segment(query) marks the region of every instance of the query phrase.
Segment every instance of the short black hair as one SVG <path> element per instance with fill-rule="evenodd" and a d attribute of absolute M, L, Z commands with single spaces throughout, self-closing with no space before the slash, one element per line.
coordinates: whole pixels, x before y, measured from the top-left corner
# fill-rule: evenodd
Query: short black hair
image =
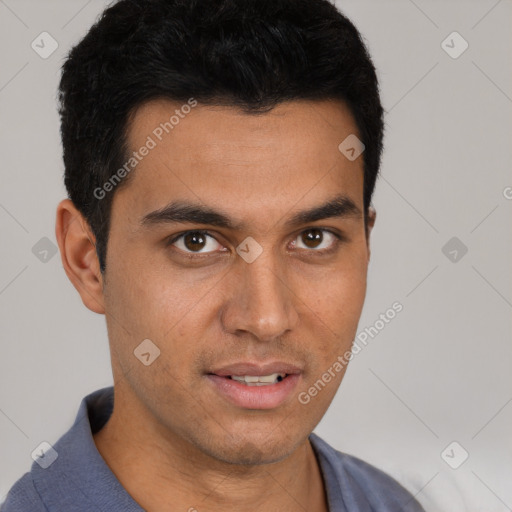
<path fill-rule="evenodd" d="M 349 107 L 359 130 L 358 135 L 364 145 L 364 203 L 366 216 L 379 170 L 383 136 L 383 113 L 375 69 L 361 36 L 356 27 L 327 0 L 120 0 L 107 8 L 81 41 L 73 47 L 63 65 L 59 91 L 59 109 L 65 171 L 64 180 L 69 197 L 88 222 L 95 237 L 100 268 L 104 273 L 113 192 L 100 197 L 96 193 L 129 158 L 126 138 L 130 117 L 136 109 L 149 100 L 162 98 L 185 103 L 191 98 L 203 104 L 237 106 L 247 113 L 262 113 L 287 100 L 343 100 Z"/>

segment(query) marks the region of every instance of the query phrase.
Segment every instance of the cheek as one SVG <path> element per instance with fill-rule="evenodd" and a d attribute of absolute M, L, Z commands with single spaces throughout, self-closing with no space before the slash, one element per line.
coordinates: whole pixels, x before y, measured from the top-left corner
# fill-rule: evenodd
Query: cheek
<path fill-rule="evenodd" d="M 310 303 L 312 309 L 315 313 L 316 321 L 323 332 L 327 332 L 330 336 L 318 340 L 321 352 L 330 358 L 335 353 L 342 353 L 350 347 L 356 333 L 363 306 L 366 293 L 366 276 L 367 268 L 365 264 L 357 263 L 353 265 L 346 265 L 317 281 L 316 285 L 309 288 L 316 290 L 315 297 Z"/>
<path fill-rule="evenodd" d="M 126 251 L 125 256 L 112 264 L 113 274 L 109 278 L 110 296 L 115 299 L 110 302 L 113 314 L 122 317 L 128 328 L 139 336 L 162 338 L 170 333 L 180 321 L 186 321 L 187 317 L 204 294 L 204 289 L 186 281 L 186 273 L 170 269 L 169 265 L 159 264 L 139 254 Z"/>
<path fill-rule="evenodd" d="M 137 372 L 145 371 L 132 356 L 134 348 L 146 338 L 150 339 L 160 350 L 158 363 L 151 367 L 150 378 L 156 384 L 169 385 L 169 374 L 182 384 L 177 384 L 178 391 L 196 362 L 198 355 L 204 349 L 205 331 L 212 325 L 217 307 L 215 299 L 218 293 L 215 284 L 220 278 L 208 280 L 192 278 L 193 272 L 171 270 L 169 264 L 160 266 L 156 264 L 146 266 L 129 264 L 127 259 L 111 283 L 116 285 L 115 295 L 116 309 L 113 314 L 124 322 L 128 332 L 120 331 L 113 338 L 123 345 L 122 350 L 125 365 L 134 365 Z"/>

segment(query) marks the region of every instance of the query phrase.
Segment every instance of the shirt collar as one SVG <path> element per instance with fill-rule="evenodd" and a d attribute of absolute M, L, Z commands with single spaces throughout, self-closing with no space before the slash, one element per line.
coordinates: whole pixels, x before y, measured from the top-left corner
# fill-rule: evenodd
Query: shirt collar
<path fill-rule="evenodd" d="M 136 503 L 117 479 L 97 450 L 93 436 L 107 421 L 113 411 L 113 386 L 97 390 L 84 398 L 81 403 L 74 423 L 70 430 L 60 438 L 53 448 L 57 453 L 57 459 L 45 470 L 35 461 L 32 466 L 32 473 L 34 484 L 49 511 L 54 512 L 65 510 L 69 512 L 96 510 L 115 512 L 143 512 L 142 508 Z"/>

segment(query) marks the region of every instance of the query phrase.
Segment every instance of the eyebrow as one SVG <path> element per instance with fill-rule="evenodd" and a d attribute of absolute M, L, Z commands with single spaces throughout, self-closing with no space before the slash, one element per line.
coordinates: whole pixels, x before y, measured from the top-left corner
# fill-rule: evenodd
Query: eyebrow
<path fill-rule="evenodd" d="M 241 231 L 247 228 L 244 222 L 236 222 L 223 212 L 195 203 L 180 201 L 174 201 L 160 209 L 150 212 L 142 217 L 141 224 L 145 226 L 151 226 L 170 223 L 189 223 L 204 224 L 236 231 Z M 333 218 L 361 217 L 362 213 L 358 206 L 349 198 L 343 195 L 338 195 L 325 203 L 296 213 L 284 223 L 285 227 L 290 228 L 326 219 Z"/>

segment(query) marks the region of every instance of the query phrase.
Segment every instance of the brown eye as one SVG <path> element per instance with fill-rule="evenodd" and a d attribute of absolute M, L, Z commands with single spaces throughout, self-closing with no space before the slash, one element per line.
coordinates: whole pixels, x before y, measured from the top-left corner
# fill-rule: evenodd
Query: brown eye
<path fill-rule="evenodd" d="M 317 229 L 311 229 L 307 231 L 301 233 L 302 239 L 307 247 L 311 248 L 315 248 L 321 243 L 323 239 L 323 235 L 321 230 Z"/>
<path fill-rule="evenodd" d="M 310 252 L 327 252 L 332 249 L 340 239 L 342 238 L 328 230 L 319 228 L 311 228 L 302 232 L 297 238 L 298 242 L 295 244 L 298 249 L 308 249 L 313 250 Z"/>
<path fill-rule="evenodd" d="M 193 233 L 187 233 L 183 238 L 183 243 L 186 248 L 192 251 L 197 251 L 201 250 L 204 246 L 206 242 L 206 238 L 203 233 L 191 232 Z"/>
<path fill-rule="evenodd" d="M 217 242 L 214 237 L 207 233 L 202 231 L 190 231 L 180 235 L 172 240 L 168 245 L 175 245 L 177 248 L 186 253 L 191 254 L 195 253 L 200 254 L 214 252 L 223 246 Z"/>

